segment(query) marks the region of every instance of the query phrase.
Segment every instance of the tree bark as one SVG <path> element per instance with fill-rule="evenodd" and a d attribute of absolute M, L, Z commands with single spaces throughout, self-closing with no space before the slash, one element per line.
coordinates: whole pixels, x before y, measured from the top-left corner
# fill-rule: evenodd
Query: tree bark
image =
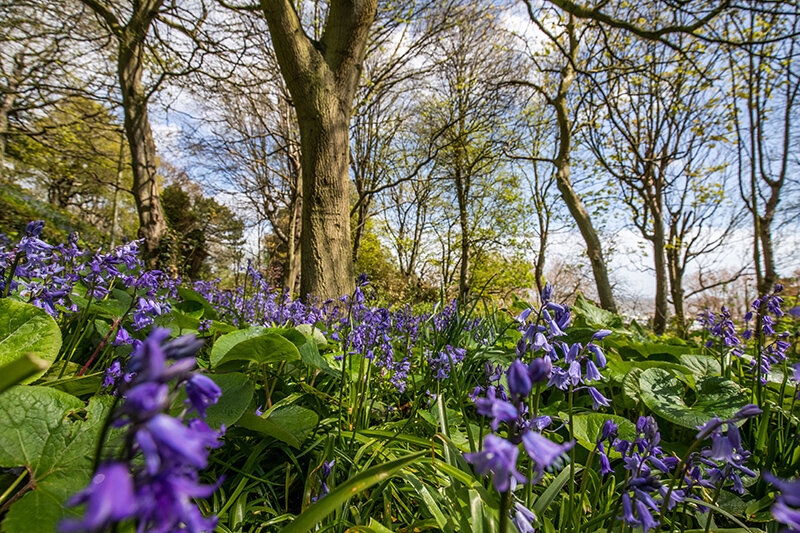
<path fill-rule="evenodd" d="M 261 7 L 268 26 L 281 72 L 292 97 L 299 123 L 303 186 L 302 230 L 301 235 L 301 297 L 335 298 L 352 292 L 355 287 L 350 235 L 349 204 L 349 125 L 352 103 L 363 63 L 368 33 L 377 12 L 377 0 L 331 0 L 321 40 L 314 41 L 304 32 L 296 10 L 289 0 L 261 0 Z"/>
<path fill-rule="evenodd" d="M 617 308 L 613 295 L 599 237 L 592 223 L 591 218 L 582 201 L 573 188 L 570 178 L 571 124 L 568 116 L 567 103 L 567 94 L 576 74 L 574 66 L 577 55 L 578 42 L 575 33 L 573 20 L 570 16 L 568 28 L 570 41 L 570 57 L 563 68 L 557 95 L 549 101 L 556 111 L 559 130 L 559 141 L 558 152 L 554 163 L 556 167 L 556 182 L 561 195 L 578 227 L 585 242 L 596 285 L 601 308 L 617 314 Z"/>
<path fill-rule="evenodd" d="M 14 66 L 8 84 L 4 87 L 0 87 L 0 93 L 3 97 L 0 101 L 0 183 L 3 183 L 5 179 L 5 160 L 8 131 L 8 117 L 17 95 L 24 65 L 21 53 L 14 56 Z"/>
<path fill-rule="evenodd" d="M 160 193 L 157 178 L 156 150 L 147 109 L 147 98 L 142 82 L 144 55 L 144 41 L 135 37 L 138 33 L 126 32 L 125 36 L 120 42 L 118 58 L 118 73 L 124 112 L 124 125 L 131 155 L 133 182 L 133 191 L 139 219 L 139 236 L 144 239 L 143 251 L 148 265 L 152 268 L 156 267 L 161 240 L 167 230 L 166 220 L 160 201 Z"/>
<path fill-rule="evenodd" d="M 665 249 L 666 247 L 666 240 L 663 219 L 663 214 L 656 204 L 654 206 L 652 215 L 654 222 L 652 240 L 656 281 L 655 307 L 653 327 L 654 333 L 659 335 L 664 333 L 666 329 L 668 308 L 668 287 L 667 270 Z M 657 199 L 655 204 L 659 203 Z"/>
<path fill-rule="evenodd" d="M 101 18 L 118 43 L 117 65 L 124 115 L 124 127 L 130 151 L 133 180 L 132 190 L 137 208 L 139 220 L 139 237 L 144 240 L 143 253 L 147 266 L 153 269 L 157 264 L 161 240 L 167 230 L 166 219 L 161 205 L 159 185 L 157 179 L 157 156 L 147 108 L 149 94 L 142 84 L 145 56 L 145 40 L 164 0 L 144 0 L 133 3 L 133 12 L 124 26 L 107 5 L 99 0 L 80 0 Z"/>

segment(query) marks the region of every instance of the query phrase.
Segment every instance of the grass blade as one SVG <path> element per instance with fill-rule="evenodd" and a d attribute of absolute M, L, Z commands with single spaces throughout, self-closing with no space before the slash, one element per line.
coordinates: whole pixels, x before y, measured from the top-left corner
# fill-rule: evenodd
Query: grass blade
<path fill-rule="evenodd" d="M 338 486 L 303 512 L 290 524 L 282 529 L 280 533 L 306 533 L 313 530 L 315 526 L 349 499 L 378 483 L 387 479 L 404 467 L 423 457 L 428 452 L 422 451 L 379 465 L 369 468 Z"/>

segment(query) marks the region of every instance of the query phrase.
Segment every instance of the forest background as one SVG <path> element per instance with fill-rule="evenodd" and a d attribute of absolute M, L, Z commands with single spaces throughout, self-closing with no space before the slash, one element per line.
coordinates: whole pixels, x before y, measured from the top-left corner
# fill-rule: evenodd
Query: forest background
<path fill-rule="evenodd" d="M 740 314 L 757 293 L 764 294 L 780 280 L 796 294 L 800 179 L 798 175 L 798 6 L 793 2 L 605 2 L 583 6 L 569 1 L 483 2 L 417 0 L 262 2 L 187 0 L 2 0 L 0 8 L 0 231 L 15 237 L 31 219 L 43 219 L 54 241 L 77 229 L 87 245 L 107 247 L 139 237 L 150 264 L 190 279 L 218 277 L 233 284 L 248 260 L 267 273 L 272 283 L 298 294 L 329 298 L 352 292 L 355 275 L 364 271 L 385 301 L 414 303 L 487 294 L 500 300 L 541 291 L 546 280 L 556 286 L 556 301 L 571 301 L 580 291 L 607 308 L 648 320 L 658 334 L 670 327 L 684 334 L 697 310 L 728 304 Z"/>

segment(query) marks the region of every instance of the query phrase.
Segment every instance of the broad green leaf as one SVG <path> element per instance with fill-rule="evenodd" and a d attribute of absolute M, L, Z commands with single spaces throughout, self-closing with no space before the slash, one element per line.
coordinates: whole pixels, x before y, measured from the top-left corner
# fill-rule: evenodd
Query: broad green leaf
<path fill-rule="evenodd" d="M 295 329 L 305 336 L 311 336 L 316 342 L 317 347 L 320 349 L 326 348 L 328 346 L 328 342 L 322 331 L 311 324 L 300 324 L 296 326 L 295 325 Z"/>
<path fill-rule="evenodd" d="M 649 360 L 645 361 L 617 361 L 609 360 L 606 368 L 603 372 L 607 379 L 617 382 L 621 382 L 630 370 L 634 368 L 639 368 L 643 370 L 651 368 L 657 368 L 665 370 L 671 374 L 681 379 L 685 376 L 693 376 L 690 369 L 685 366 L 670 362 Z"/>
<path fill-rule="evenodd" d="M 610 419 L 619 426 L 619 438 L 632 441 L 635 439 L 635 425 L 626 418 L 616 415 L 597 413 L 585 414 L 573 416 L 573 432 L 578 443 L 589 451 L 594 450 L 596 441 L 606 421 Z M 619 456 L 618 452 L 606 446 L 606 451 L 610 457 Z"/>
<path fill-rule="evenodd" d="M 21 358 L 27 354 L 31 354 L 50 365 L 55 360 L 61 347 L 62 340 L 60 330 L 54 319 L 43 310 L 30 304 L 19 302 L 5 298 L 0 300 L 0 366 Z M 44 369 L 21 381 L 23 384 L 31 382 L 44 374 Z"/>
<path fill-rule="evenodd" d="M 667 371 L 659 368 L 652 368 L 644 371 L 639 380 L 644 403 L 656 414 L 678 425 L 693 429 L 709 421 L 715 416 L 725 419 L 732 417 L 737 411 L 749 403 L 749 397 L 740 386 L 733 382 L 717 376 L 698 379 L 696 394 L 697 400 L 690 406 L 684 402 L 684 385 Z"/>
<path fill-rule="evenodd" d="M 644 370 L 635 366 L 626 374 L 622 381 L 621 392 L 621 396 L 624 407 L 634 409 L 641 401 L 641 390 L 639 381 L 641 375 Z"/>
<path fill-rule="evenodd" d="M 79 516 L 79 511 L 74 509 L 66 510 L 62 506 L 68 497 L 85 487 L 90 480 L 94 453 L 101 430 L 114 398 L 108 396 L 94 397 L 86 409 L 84 420 L 66 416 L 71 412 L 78 412 L 84 408 L 84 403 L 74 396 L 48 387 L 27 386 L 11 388 L 0 397 L 0 466 L 8 468 L 22 466 L 30 471 L 35 489 L 28 491 L 11 506 L 2 523 L 2 530 L 8 533 L 50 533 L 56 530 L 57 525 L 65 516 Z"/>
<path fill-rule="evenodd" d="M 579 327 L 582 326 L 598 329 L 607 329 L 622 328 L 623 324 L 622 319 L 618 316 L 611 312 L 598 307 L 586 299 L 583 295 L 579 293 L 572 309 L 579 319 L 575 325 Z"/>
<path fill-rule="evenodd" d="M 690 346 L 668 344 L 661 342 L 645 342 L 647 343 L 634 342 L 624 338 L 617 338 L 609 337 L 606 341 L 607 345 L 615 347 L 625 359 L 634 360 L 643 358 L 645 359 L 661 355 L 667 355 L 673 358 L 677 358 L 681 355 L 690 353 L 696 349 Z"/>
<path fill-rule="evenodd" d="M 354 476 L 335 488 L 328 494 L 309 507 L 287 526 L 282 529 L 279 533 L 306 533 L 314 530 L 316 525 L 353 497 L 373 486 L 389 478 L 397 472 L 425 456 L 426 451 L 422 451 L 379 465 L 370 468 Z"/>
<path fill-rule="evenodd" d="M 239 420 L 252 401 L 254 390 L 254 385 L 251 379 L 244 374 L 232 372 L 221 374 L 207 374 L 222 390 L 222 394 L 217 403 L 208 407 L 206 411 L 206 423 L 211 427 L 217 429 L 223 424 L 228 428 Z M 174 411 L 179 412 L 185 407 L 186 394 L 183 388 L 173 404 Z"/>
<path fill-rule="evenodd" d="M 235 331 L 218 338 L 211 350 L 210 363 L 213 368 L 229 361 L 240 360 L 252 361 L 258 364 L 297 360 L 301 358 L 300 353 L 295 345 L 285 337 L 275 331 L 282 331 L 258 326 L 248 328 Z"/>
<path fill-rule="evenodd" d="M 306 335 L 306 342 L 301 345 L 298 348 L 301 358 L 304 363 L 325 373 L 337 378 L 341 378 L 341 372 L 330 365 L 330 363 L 319 353 L 318 344 L 312 337 Z"/>
<path fill-rule="evenodd" d="M 46 370 L 49 365 L 49 363 L 31 354 L 26 354 L 21 357 L 10 362 L 0 366 L 0 394 L 11 387 L 20 383 L 28 378 Z"/>
<path fill-rule="evenodd" d="M 314 429 L 318 423 L 320 417 L 314 412 L 300 406 L 290 405 L 275 410 L 269 414 L 260 417 L 248 411 L 244 412 L 238 422 L 239 426 L 252 430 L 281 441 L 297 449 Z"/>
<path fill-rule="evenodd" d="M 190 301 L 200 303 L 204 309 L 204 317 L 207 319 L 219 320 L 218 312 L 214 308 L 206 299 L 195 290 L 185 287 L 179 287 L 177 290 L 179 296 L 186 302 Z"/>
<path fill-rule="evenodd" d="M 721 373 L 720 363 L 713 357 L 704 355 L 688 354 L 680 355 L 681 364 L 685 366 L 698 377 L 715 376 L 719 376 Z"/>

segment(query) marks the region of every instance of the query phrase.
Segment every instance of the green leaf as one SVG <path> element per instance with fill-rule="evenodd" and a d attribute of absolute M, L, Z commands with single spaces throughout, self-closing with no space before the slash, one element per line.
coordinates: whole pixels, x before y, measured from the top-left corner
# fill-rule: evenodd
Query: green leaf
<path fill-rule="evenodd" d="M 206 299 L 195 290 L 185 287 L 179 287 L 177 290 L 179 296 L 186 302 L 196 302 L 202 305 L 204 309 L 204 317 L 208 319 L 218 320 L 219 318 L 218 312 L 214 308 Z"/>
<path fill-rule="evenodd" d="M 622 385 L 621 396 L 624 407 L 632 409 L 636 407 L 641 401 L 640 376 L 644 370 L 635 366 L 626 374 L 622 381 Z"/>
<path fill-rule="evenodd" d="M 20 383 L 28 378 L 44 371 L 48 368 L 49 363 L 31 354 L 26 354 L 21 357 L 10 362 L 0 366 L 0 394 L 11 387 Z"/>
<path fill-rule="evenodd" d="M 328 347 L 328 340 L 324 335 L 321 330 L 315 327 L 311 324 L 300 324 L 294 327 L 296 330 L 305 336 L 312 336 L 319 350 Z"/>
<path fill-rule="evenodd" d="M 287 526 L 282 529 L 280 533 L 305 533 L 309 531 L 313 531 L 316 525 L 350 499 L 371 487 L 389 478 L 397 472 L 425 456 L 426 451 L 422 451 L 379 465 L 370 468 L 354 476 L 335 488 L 328 494 L 309 507 Z"/>
<path fill-rule="evenodd" d="M 235 331 L 218 338 L 211 350 L 210 363 L 213 368 L 229 361 L 240 360 L 252 361 L 258 364 L 297 360 L 301 358 L 300 353 L 295 345 L 285 337 L 275 331 L 282 331 L 258 326 L 248 328 Z"/>
<path fill-rule="evenodd" d="M 232 372 L 221 374 L 208 374 L 206 375 L 220 387 L 222 394 L 217 403 L 208 407 L 206 411 L 207 416 L 205 420 L 210 427 L 217 429 L 223 424 L 227 427 L 234 425 L 241 417 L 250 404 L 254 394 L 254 384 L 250 378 L 244 374 Z M 175 416 L 184 409 L 187 396 L 183 388 L 172 405 Z"/>
<path fill-rule="evenodd" d="M 714 358 L 710 356 L 691 354 L 685 354 L 680 356 L 681 364 L 687 367 L 694 374 L 699 377 L 714 376 L 719 376 L 721 373 L 720 363 Z"/>
<path fill-rule="evenodd" d="M 691 407 L 684 402 L 685 385 L 664 369 L 652 368 L 644 371 L 639 379 L 644 403 L 656 414 L 678 425 L 693 429 L 709 421 L 715 416 L 725 419 L 732 417 L 738 410 L 747 405 L 749 398 L 738 384 L 717 376 L 706 377 L 698 380 L 696 394 L 697 400 Z"/>
<path fill-rule="evenodd" d="M 0 466 L 8 468 L 22 466 L 30 472 L 33 489 L 27 492 L 11 506 L 2 523 L 2 530 L 8 533 L 50 533 L 56 530 L 57 525 L 65 516 L 79 516 L 78 509 L 64 510 L 63 505 L 67 498 L 88 485 L 92 472 L 93 454 L 104 422 L 113 402 L 110 396 L 94 397 L 85 411 L 85 418 L 76 420 L 66 415 L 83 409 L 84 403 L 74 396 L 48 387 L 27 386 L 11 388 L 0 397 Z"/>
<path fill-rule="evenodd" d="M 576 326 L 583 326 L 598 329 L 607 329 L 622 328 L 623 324 L 622 319 L 613 313 L 596 306 L 579 293 L 572 309 L 580 320 L 576 320 Z"/>
<path fill-rule="evenodd" d="M 540 496 L 535 501 L 531 509 L 537 516 L 542 516 L 552 503 L 566 483 L 569 481 L 571 465 L 568 465 L 548 486 Z M 576 473 L 580 471 L 582 467 L 576 468 Z"/>
<path fill-rule="evenodd" d="M 43 310 L 32 305 L 4 298 L 0 300 L 0 365 L 4 365 L 20 358 L 29 353 L 47 362 L 47 368 L 55 360 L 61 347 L 61 332 L 55 320 Z M 46 368 L 21 381 L 23 384 L 32 382 L 45 373 Z"/>
<path fill-rule="evenodd" d="M 318 424 L 319 418 L 315 412 L 300 406 L 290 405 L 289 406 L 277 408 L 269 414 L 260 417 L 248 411 L 243 414 L 238 422 L 239 426 L 252 430 L 281 441 L 299 450 L 303 442 Z"/>
<path fill-rule="evenodd" d="M 635 425 L 626 418 L 616 415 L 597 413 L 586 414 L 576 415 L 573 418 L 573 432 L 578 443 L 589 451 L 594 450 L 596 441 L 606 421 L 610 419 L 619 426 L 619 438 L 632 441 L 636 438 Z M 608 457 L 619 457 L 619 453 L 612 449 L 607 449 Z"/>
<path fill-rule="evenodd" d="M 298 348 L 302 361 L 306 364 L 336 378 L 341 378 L 341 372 L 330 365 L 330 363 L 319 353 L 318 344 L 313 337 L 306 336 L 306 342 L 301 345 Z"/>

